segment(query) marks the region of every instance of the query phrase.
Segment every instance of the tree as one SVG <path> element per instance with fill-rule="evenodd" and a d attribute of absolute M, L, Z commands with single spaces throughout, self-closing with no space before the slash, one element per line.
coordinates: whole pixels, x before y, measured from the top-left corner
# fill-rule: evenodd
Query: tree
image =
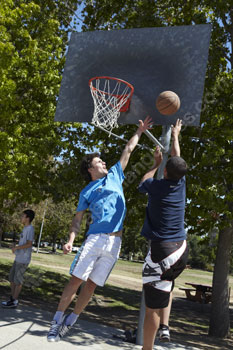
<path fill-rule="evenodd" d="M 54 1 L 36 0 L 32 1 L 26 0 L 8 0 L 0 2 L 0 211 L 10 207 L 14 209 L 17 203 L 39 201 L 46 196 L 47 189 L 52 182 L 55 168 L 61 152 L 72 152 L 72 150 L 84 133 L 84 129 L 77 123 L 78 131 L 74 129 L 74 125 L 54 122 L 54 117 L 56 105 L 65 59 L 66 46 L 73 14 L 79 2 L 75 0 L 58 0 Z M 48 185 L 48 178 L 52 181 Z"/>
<path fill-rule="evenodd" d="M 216 256 L 216 252 L 217 230 L 215 232 L 216 236 L 213 236 L 211 233 L 206 235 L 205 237 L 201 237 L 196 234 L 189 234 L 188 237 L 189 253 L 189 257 L 188 264 L 193 268 L 203 269 L 207 269 L 212 271 L 212 266 L 215 260 Z M 212 236 L 212 239 L 209 238 Z"/>
<path fill-rule="evenodd" d="M 74 199 L 72 198 L 68 201 L 63 200 L 57 203 L 53 202 L 51 199 L 47 200 L 47 203 L 45 215 L 45 219 L 43 229 L 43 241 L 49 241 L 51 244 L 52 242 L 53 252 L 56 252 L 56 243 L 63 243 L 67 239 L 69 232 L 71 222 L 74 215 L 75 211 Z M 39 230 L 36 231 L 39 232 Z"/>
<path fill-rule="evenodd" d="M 85 1 L 83 12 L 83 30 L 112 29 L 123 28 L 195 24 L 212 23 L 213 27 L 206 78 L 204 101 L 202 111 L 200 128 L 188 128 L 182 132 L 181 145 L 184 157 L 190 165 L 190 173 L 188 181 L 188 192 L 189 204 L 187 210 L 187 226 L 192 226 L 195 231 L 201 235 L 211 231 L 213 227 L 219 228 L 219 238 L 213 283 L 213 297 L 212 310 L 209 333 L 221 337 L 227 336 L 229 328 L 228 278 L 230 255 L 232 247 L 233 223 L 232 204 L 233 200 L 232 171 L 233 134 L 232 103 L 233 88 L 232 71 L 233 56 L 229 46 L 233 46 L 233 10 L 232 1 L 193 0 L 185 1 L 178 0 L 160 1 L 143 1 L 137 0 L 117 1 Z"/>

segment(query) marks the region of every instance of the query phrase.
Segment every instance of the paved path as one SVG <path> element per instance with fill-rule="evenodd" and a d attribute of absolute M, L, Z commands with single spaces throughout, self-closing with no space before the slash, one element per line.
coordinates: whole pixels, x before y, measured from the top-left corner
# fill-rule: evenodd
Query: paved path
<path fill-rule="evenodd" d="M 47 343 L 46 336 L 52 316 L 51 313 L 30 307 L 24 307 L 20 306 L 16 309 L 0 309 L 0 350 L 65 350 L 117 350 L 129 350 L 136 349 L 140 350 L 142 346 L 127 343 L 120 339 L 114 338 L 114 336 L 124 336 L 124 331 L 102 325 L 81 320 L 76 324 L 71 333 L 66 339 L 56 343 Z M 199 350 L 196 348 L 169 343 L 170 344 L 155 344 L 155 350 L 162 350 L 166 349 L 173 350 Z"/>

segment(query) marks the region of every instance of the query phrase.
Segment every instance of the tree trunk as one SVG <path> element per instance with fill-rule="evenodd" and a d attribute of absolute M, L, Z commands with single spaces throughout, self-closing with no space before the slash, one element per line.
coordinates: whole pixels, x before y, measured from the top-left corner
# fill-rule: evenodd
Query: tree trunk
<path fill-rule="evenodd" d="M 57 248 L 57 244 L 55 243 L 53 243 L 52 252 L 55 253 L 56 253 Z"/>
<path fill-rule="evenodd" d="M 3 215 L 1 215 L 3 213 L 0 213 L 0 247 L 0 249 L 2 245 L 3 235 L 4 222 Z"/>
<path fill-rule="evenodd" d="M 55 253 L 56 253 L 57 245 L 56 243 L 57 239 L 57 231 L 53 236 L 52 248 L 52 252 Z"/>
<path fill-rule="evenodd" d="M 3 233 L 1 223 L 0 225 L 0 247 L 1 249 L 2 237 Z"/>
<path fill-rule="evenodd" d="M 229 272 L 230 264 L 231 252 L 233 237 L 233 227 L 230 227 L 223 230 L 219 233 L 217 252 L 214 271 L 213 282 L 213 287 L 212 304 L 210 321 L 209 330 L 209 335 L 221 338 L 227 337 L 229 334 L 230 326 L 229 303 Z"/>
<path fill-rule="evenodd" d="M 16 243 L 17 238 L 17 234 L 15 230 L 13 230 L 13 235 L 12 239 L 13 243 Z"/>

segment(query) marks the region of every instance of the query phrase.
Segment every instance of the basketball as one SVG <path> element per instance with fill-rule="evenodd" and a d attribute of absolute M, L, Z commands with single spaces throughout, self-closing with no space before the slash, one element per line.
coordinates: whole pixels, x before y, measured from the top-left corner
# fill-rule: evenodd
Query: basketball
<path fill-rule="evenodd" d="M 161 93 L 160 93 L 156 100 L 156 107 L 158 110 L 162 115 L 171 115 L 175 113 L 179 110 L 180 106 L 180 100 L 177 94 L 172 91 L 165 91 Z"/>

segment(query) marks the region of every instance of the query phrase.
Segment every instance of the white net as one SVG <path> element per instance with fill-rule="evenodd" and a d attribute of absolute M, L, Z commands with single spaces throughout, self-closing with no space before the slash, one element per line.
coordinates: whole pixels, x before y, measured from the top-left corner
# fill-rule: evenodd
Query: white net
<path fill-rule="evenodd" d="M 94 102 L 94 111 L 93 115 L 92 122 L 95 126 L 103 128 L 111 133 L 112 129 L 118 126 L 117 121 L 120 115 L 120 111 L 126 111 L 128 107 L 124 108 L 128 104 L 133 91 L 131 86 L 124 82 L 120 80 L 103 77 L 104 78 L 99 77 L 90 81 L 90 89 Z"/>

